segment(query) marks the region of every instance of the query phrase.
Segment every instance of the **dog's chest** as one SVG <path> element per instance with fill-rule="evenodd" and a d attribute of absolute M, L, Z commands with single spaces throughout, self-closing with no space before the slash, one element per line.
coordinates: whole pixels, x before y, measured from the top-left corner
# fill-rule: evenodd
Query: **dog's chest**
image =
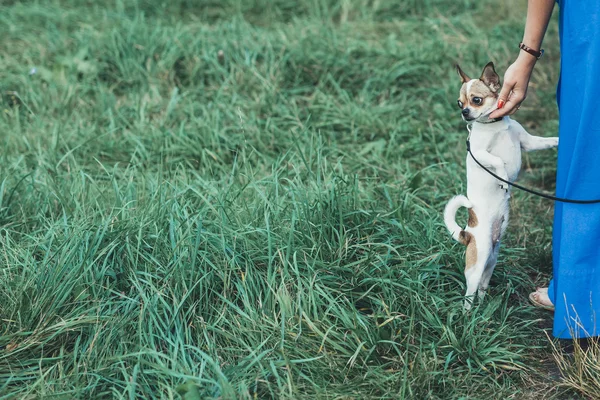
<path fill-rule="evenodd" d="M 512 182 L 517 176 L 521 167 L 521 148 L 518 133 L 509 128 L 498 131 L 488 131 L 474 132 L 471 139 L 472 149 L 477 150 L 482 149 L 503 160 L 508 177 Z"/>
<path fill-rule="evenodd" d="M 490 146 L 489 152 L 494 155 L 500 158 L 504 161 L 505 167 L 510 180 L 516 179 L 521 167 L 521 149 L 517 134 L 514 134 L 509 130 L 498 135 Z"/>

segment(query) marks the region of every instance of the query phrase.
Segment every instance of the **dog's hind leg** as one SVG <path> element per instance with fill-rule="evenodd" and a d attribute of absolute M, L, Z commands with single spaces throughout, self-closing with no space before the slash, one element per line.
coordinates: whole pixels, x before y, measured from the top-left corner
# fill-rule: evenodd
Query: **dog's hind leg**
<path fill-rule="evenodd" d="M 474 266 L 470 268 L 465 271 L 466 282 L 467 288 L 465 296 L 464 308 L 468 310 L 470 309 L 472 304 L 475 299 L 475 294 L 479 288 L 480 284 L 485 268 L 485 264 L 484 262 L 478 263 Z"/>
<path fill-rule="evenodd" d="M 480 300 L 483 300 L 495 267 L 497 263 L 500 246 L 500 240 L 508 224 L 508 215 L 507 213 L 494 221 L 491 230 L 491 251 L 482 276 L 478 289 L 478 296 Z"/>
<path fill-rule="evenodd" d="M 484 297 L 489 285 L 490 280 L 497 262 L 499 250 L 499 243 L 497 243 L 492 251 L 484 270 L 480 283 L 478 287 L 478 296 L 481 302 Z"/>
<path fill-rule="evenodd" d="M 471 304 L 474 299 L 474 296 L 480 286 L 481 281 L 489 259 L 491 254 L 491 244 L 489 238 L 479 238 L 479 241 L 473 236 L 467 247 L 466 262 L 465 274 L 467 290 L 466 289 L 464 308 L 468 310 L 471 308 Z M 474 246 L 470 250 L 469 246 Z"/>

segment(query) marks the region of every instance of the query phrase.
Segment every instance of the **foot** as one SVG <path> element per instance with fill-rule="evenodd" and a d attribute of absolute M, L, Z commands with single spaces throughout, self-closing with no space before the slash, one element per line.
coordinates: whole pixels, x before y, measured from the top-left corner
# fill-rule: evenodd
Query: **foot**
<path fill-rule="evenodd" d="M 553 309 L 554 307 L 553 303 L 550 300 L 548 294 L 548 290 L 548 287 L 538 288 L 535 292 L 531 293 L 530 297 L 535 306 L 542 306 L 542 308 Z"/>

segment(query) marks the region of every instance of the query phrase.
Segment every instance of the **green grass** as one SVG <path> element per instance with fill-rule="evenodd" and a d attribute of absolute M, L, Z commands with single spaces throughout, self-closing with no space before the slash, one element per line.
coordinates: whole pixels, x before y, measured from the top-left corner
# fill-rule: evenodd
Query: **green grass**
<path fill-rule="evenodd" d="M 441 211 L 449 197 L 465 191 L 465 129 L 455 106 L 459 85 L 454 63 L 475 76 L 490 59 L 502 72 L 515 56 L 522 33 L 524 2 L 459 1 L 277 0 L 157 0 L 113 0 L 4 1 L 0 7 L 0 182 L 0 398 L 144 398 L 227 399 L 280 398 L 361 399 L 374 398 L 447 399 L 532 398 L 560 396 L 540 359 L 552 360 L 552 352 L 539 323 L 541 315 L 527 306 L 527 293 L 550 273 L 552 203 L 515 192 L 512 219 L 488 298 L 469 313 L 463 313 L 463 247 L 453 242 L 442 224 Z M 529 96 L 517 119 L 533 133 L 549 136 L 558 132 L 554 90 L 558 74 L 557 27 L 553 20 L 546 43 L 546 55 L 535 71 Z M 547 151 L 525 156 L 521 182 L 548 190 L 553 190 L 556 152 Z"/>

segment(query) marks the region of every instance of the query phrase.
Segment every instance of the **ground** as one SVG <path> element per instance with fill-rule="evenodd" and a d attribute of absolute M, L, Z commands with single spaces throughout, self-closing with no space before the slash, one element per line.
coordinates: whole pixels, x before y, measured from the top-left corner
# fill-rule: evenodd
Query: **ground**
<path fill-rule="evenodd" d="M 464 247 L 451 240 L 440 215 L 450 196 L 465 192 L 465 127 L 456 104 L 460 83 L 454 63 L 476 77 L 489 60 L 501 74 L 516 56 L 524 22 L 525 1 L 420 0 L 386 1 L 352 0 L 144 0 L 120 0 L 4 1 L 0 6 L 0 136 L 0 398 L 286 398 L 353 399 L 384 398 L 473 399 L 574 398 L 563 389 L 546 334 L 551 315 L 531 308 L 526 297 L 536 284 L 546 284 L 551 270 L 552 203 L 520 192 L 513 193 L 511 221 L 488 297 L 467 314 L 462 311 Z M 558 123 L 555 99 L 559 52 L 555 18 L 544 45 L 547 51 L 536 67 L 527 99 L 516 117 L 533 135 L 556 136 Z M 556 150 L 525 155 L 520 181 L 525 185 L 553 192 Z"/>

